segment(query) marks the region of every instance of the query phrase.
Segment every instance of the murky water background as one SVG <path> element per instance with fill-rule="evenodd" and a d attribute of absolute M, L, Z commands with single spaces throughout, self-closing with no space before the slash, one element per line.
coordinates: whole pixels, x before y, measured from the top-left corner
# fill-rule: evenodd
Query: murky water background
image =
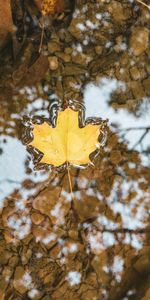
<path fill-rule="evenodd" d="M 13 46 L 16 50 L 17 61 L 12 55 L 12 45 L 9 40 L 2 39 L 6 48 L 1 47 L 1 59 L 3 63 L 1 70 L 0 101 L 1 105 L 0 118 L 0 280 L 0 299 L 28 299 L 99 300 L 103 299 L 118 300 L 148 300 L 150 293 L 149 277 L 150 263 L 149 229 L 150 177 L 150 91 L 149 44 L 150 10 L 135 1 L 76 1 L 76 9 L 67 11 L 68 17 L 52 24 L 46 26 L 47 35 L 43 43 L 42 53 L 38 55 L 38 50 L 41 32 L 33 17 L 34 10 L 29 10 L 28 5 L 23 8 L 28 12 L 26 18 L 30 16 L 29 28 L 34 24 L 32 33 L 27 31 L 21 43 L 15 40 Z M 34 165 L 39 156 L 39 152 L 27 149 L 27 145 L 32 138 L 32 127 L 34 122 L 53 121 L 58 107 L 65 108 L 72 102 L 79 111 L 84 104 L 86 119 L 96 117 L 108 120 L 107 139 L 95 161 L 95 166 L 82 169 L 72 167 L 70 171 L 74 196 L 72 200 L 66 170 L 58 171 L 47 166 L 41 169 Z"/>

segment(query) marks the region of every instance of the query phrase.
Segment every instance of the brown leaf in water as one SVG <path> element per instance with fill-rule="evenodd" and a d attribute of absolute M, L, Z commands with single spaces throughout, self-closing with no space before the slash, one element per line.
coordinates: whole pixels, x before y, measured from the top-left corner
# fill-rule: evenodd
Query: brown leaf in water
<path fill-rule="evenodd" d="M 47 189 L 40 193 L 40 195 L 35 198 L 33 202 L 33 208 L 39 211 L 43 214 L 48 216 L 49 217 L 53 224 L 63 224 L 65 219 L 64 219 L 67 214 L 68 213 L 70 208 L 70 204 L 65 197 L 60 195 L 61 189 L 60 187 L 57 187 L 53 189 Z"/>

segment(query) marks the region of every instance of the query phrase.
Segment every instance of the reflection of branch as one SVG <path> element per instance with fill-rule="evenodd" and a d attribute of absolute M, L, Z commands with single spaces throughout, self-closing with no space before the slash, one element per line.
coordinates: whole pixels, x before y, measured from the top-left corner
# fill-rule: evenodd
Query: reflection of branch
<path fill-rule="evenodd" d="M 23 184 L 21 183 L 23 182 L 14 180 L 8 179 L 7 178 L 5 179 L 0 180 L 0 184 L 3 182 L 12 183 L 15 184 L 13 183 L 19 184 Z"/>
<path fill-rule="evenodd" d="M 122 228 L 118 229 L 109 229 L 105 228 L 103 229 L 97 229 L 100 231 L 103 233 L 103 232 L 107 232 L 117 234 L 121 233 L 125 234 L 123 233 L 136 234 L 144 234 L 150 232 L 150 229 L 149 228 L 137 229 L 133 230 L 135 229 Z M 96 225 L 95 227 L 97 227 Z"/>
<path fill-rule="evenodd" d="M 146 150 L 141 151 L 141 153 L 147 155 L 148 154 L 149 156 L 150 152 L 150 149 Z"/>
<path fill-rule="evenodd" d="M 135 127 L 123 128 L 118 131 L 124 131 L 137 130 L 145 130 L 149 131 L 150 130 L 150 126 L 146 127 L 142 126 L 144 127 L 141 126 L 139 127 Z"/>
<path fill-rule="evenodd" d="M 119 129 L 119 132 L 124 132 L 121 137 L 121 138 L 125 139 L 124 138 L 127 132 L 134 130 L 144 130 L 144 132 L 141 136 L 139 140 L 136 142 L 132 148 L 133 149 L 140 144 L 141 144 L 144 139 L 149 131 L 150 131 L 150 126 L 144 127 L 145 126 L 142 126 L 138 127 L 132 127 Z"/>
<path fill-rule="evenodd" d="M 110 233 L 117 234 L 121 233 L 123 234 L 127 233 L 132 234 L 143 234 L 150 233 L 150 227 L 141 228 L 135 229 L 130 229 L 126 227 L 122 228 L 117 228 L 111 229 L 106 227 L 101 224 L 101 228 L 99 225 L 95 224 L 94 223 L 94 227 L 99 231 L 102 233 L 108 232 Z M 97 217 L 93 217 L 92 219 L 91 217 L 91 222 L 89 223 L 96 221 Z M 88 222 L 90 221 L 88 218 Z"/>
<path fill-rule="evenodd" d="M 145 131 L 140 138 L 139 141 L 136 142 L 132 148 L 135 148 L 139 143 L 140 145 L 147 134 L 150 129 L 150 128 L 146 128 L 148 129 L 145 129 Z"/>

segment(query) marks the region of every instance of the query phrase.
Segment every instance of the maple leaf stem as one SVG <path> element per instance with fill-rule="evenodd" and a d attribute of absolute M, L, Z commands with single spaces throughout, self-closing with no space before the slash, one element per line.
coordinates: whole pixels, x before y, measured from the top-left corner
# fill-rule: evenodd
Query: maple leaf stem
<path fill-rule="evenodd" d="M 72 186 L 70 173 L 69 168 L 68 161 L 67 164 L 67 170 L 69 183 L 70 189 L 72 200 L 74 200 L 74 196 Z"/>

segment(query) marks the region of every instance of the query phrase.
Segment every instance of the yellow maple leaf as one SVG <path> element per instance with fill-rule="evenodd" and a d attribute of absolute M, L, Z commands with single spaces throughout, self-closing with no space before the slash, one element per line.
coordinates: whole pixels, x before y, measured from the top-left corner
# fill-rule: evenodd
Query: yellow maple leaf
<path fill-rule="evenodd" d="M 63 2 L 65 1 L 61 0 L 43 0 L 42 3 L 42 14 L 44 15 L 53 14 L 61 11 L 63 7 Z"/>
<path fill-rule="evenodd" d="M 57 0 L 43 0 L 42 3 L 42 14 L 44 15 L 54 13 L 55 9 L 55 7 Z"/>
<path fill-rule="evenodd" d="M 75 111 L 67 107 L 66 111 L 58 112 L 57 122 L 57 126 L 54 128 L 50 127 L 46 122 L 40 125 L 35 124 L 33 131 L 34 138 L 30 145 L 40 150 L 44 154 L 40 162 L 56 166 L 57 167 L 65 163 L 65 162 L 76 165 L 87 164 L 91 162 L 89 157 L 90 153 L 97 149 L 96 148 L 98 143 L 98 138 L 100 131 L 100 125 L 93 125 L 89 124 L 82 128 L 79 128 L 78 121 L 78 112 Z"/>

